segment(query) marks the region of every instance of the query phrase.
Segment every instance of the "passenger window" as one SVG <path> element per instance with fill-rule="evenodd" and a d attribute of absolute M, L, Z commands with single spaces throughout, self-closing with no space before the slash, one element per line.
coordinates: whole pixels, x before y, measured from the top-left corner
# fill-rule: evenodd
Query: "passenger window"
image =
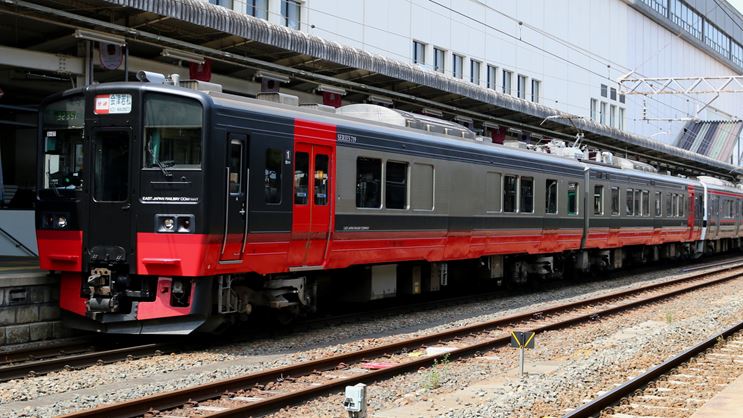
<path fill-rule="evenodd" d="M 498 212 L 500 209 L 499 198 L 501 194 L 501 174 L 493 172 L 486 172 L 486 212 Z"/>
<path fill-rule="evenodd" d="M 678 217 L 678 194 L 673 194 L 672 199 L 672 216 Z"/>
<path fill-rule="evenodd" d="M 294 185 L 294 191 L 295 195 L 294 199 L 294 203 L 300 205 L 308 204 L 308 182 L 309 160 L 308 152 L 297 152 L 295 156 Z"/>
<path fill-rule="evenodd" d="M 281 150 L 268 148 L 266 152 L 266 157 L 264 178 L 265 190 L 265 202 L 269 204 L 281 204 L 281 179 L 283 158 L 283 154 Z"/>
<path fill-rule="evenodd" d="M 356 181 L 356 207 L 361 208 L 381 208 L 381 160 L 363 157 L 357 158 Z"/>
<path fill-rule="evenodd" d="M 545 189 L 546 189 L 545 204 L 545 212 L 549 214 L 556 214 L 558 211 L 558 184 L 557 180 L 553 179 L 547 179 Z"/>
<path fill-rule="evenodd" d="M 594 215 L 603 215 L 604 211 L 603 201 L 604 187 L 605 186 L 599 185 L 594 186 L 593 207 Z"/>
<path fill-rule="evenodd" d="M 662 195 L 662 193 L 660 192 L 655 192 L 655 199 L 654 203 L 655 207 L 654 215 L 657 217 L 661 216 Z"/>
<path fill-rule="evenodd" d="M 642 194 L 642 216 L 648 216 L 650 215 L 649 200 L 649 191 L 643 189 Z"/>
<path fill-rule="evenodd" d="M 665 199 L 666 205 L 666 216 L 669 217 L 673 216 L 674 211 L 673 213 L 672 205 L 673 195 L 672 193 L 668 193 L 666 196 L 666 201 Z"/>
<path fill-rule="evenodd" d="M 641 216 L 642 214 L 641 201 L 641 190 L 634 189 L 634 215 L 637 216 Z"/>
<path fill-rule="evenodd" d="M 634 193 L 633 189 L 626 189 L 626 216 L 630 216 L 634 215 L 634 207 L 633 205 Z"/>
<path fill-rule="evenodd" d="M 408 163 L 390 162 L 386 162 L 386 194 L 385 207 L 389 209 L 407 209 L 407 179 Z"/>
<path fill-rule="evenodd" d="M 411 185 L 411 205 L 414 210 L 427 210 L 429 211 L 434 209 L 434 168 L 432 165 L 415 163 L 413 166 Z"/>
<path fill-rule="evenodd" d="M 534 179 L 531 177 L 520 177 L 520 212 L 527 213 L 534 213 L 534 192 Z"/>
<path fill-rule="evenodd" d="M 611 191 L 611 195 L 612 215 L 619 215 L 620 213 L 620 192 L 618 187 L 612 187 Z"/>
<path fill-rule="evenodd" d="M 314 190 L 314 204 L 323 206 L 328 204 L 328 194 L 329 176 L 328 165 L 329 159 L 327 155 L 321 154 L 317 154 L 315 157 Z"/>
<path fill-rule="evenodd" d="M 567 210 L 569 215 L 577 215 L 579 212 L 578 206 L 579 196 L 579 187 L 578 183 L 568 183 L 567 196 L 567 200 L 568 206 Z"/>
<path fill-rule="evenodd" d="M 241 186 L 242 178 L 241 180 L 242 168 L 242 142 L 238 141 L 230 141 L 230 157 L 229 166 L 230 170 L 229 175 L 229 193 L 234 195 L 241 193 Z"/>
<path fill-rule="evenodd" d="M 503 212 L 516 212 L 517 208 L 516 207 L 517 202 L 516 198 L 517 192 L 517 176 L 504 176 L 503 195 Z"/>

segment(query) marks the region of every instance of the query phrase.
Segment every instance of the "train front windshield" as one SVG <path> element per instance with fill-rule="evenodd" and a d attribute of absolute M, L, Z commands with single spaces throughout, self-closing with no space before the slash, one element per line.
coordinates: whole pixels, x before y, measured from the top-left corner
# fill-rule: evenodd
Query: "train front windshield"
<path fill-rule="evenodd" d="M 161 94 L 146 94 L 145 99 L 145 118 L 144 123 L 145 133 L 144 168 L 166 170 L 170 168 L 181 169 L 199 169 L 201 165 L 201 146 L 203 111 L 199 103 L 191 99 Z"/>
<path fill-rule="evenodd" d="M 74 195 L 74 191 L 81 191 L 83 186 L 84 152 L 83 140 L 84 136 L 84 97 L 80 95 L 52 103 L 45 107 L 42 117 L 43 153 L 43 183 L 42 192 L 51 192 L 57 195 Z"/>

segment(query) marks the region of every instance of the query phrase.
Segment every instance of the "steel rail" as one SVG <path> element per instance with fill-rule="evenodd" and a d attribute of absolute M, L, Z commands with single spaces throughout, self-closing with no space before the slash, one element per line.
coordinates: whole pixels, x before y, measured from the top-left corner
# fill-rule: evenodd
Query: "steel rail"
<path fill-rule="evenodd" d="M 734 334 L 743 329 L 743 321 L 721 332 L 714 334 L 706 340 L 680 353 L 663 363 L 648 370 L 641 375 L 634 378 L 615 388 L 601 396 L 564 415 L 564 418 L 587 418 L 599 413 L 604 409 L 613 405 L 618 402 L 623 398 L 630 395 L 635 391 L 639 389 L 670 371 L 674 368 L 688 361 L 697 355 L 702 353 L 715 345 L 719 338 L 726 338 Z"/>
<path fill-rule="evenodd" d="M 617 292 L 585 300 L 509 316 L 504 318 L 454 329 L 433 335 L 423 336 L 355 352 L 250 374 L 152 396 L 76 412 L 65 416 L 69 418 L 107 417 L 113 418 L 139 416 L 153 410 L 166 410 L 181 406 L 189 402 L 217 398 L 224 394 L 248 388 L 254 385 L 324 370 L 332 370 L 343 364 L 361 361 L 368 358 L 440 341 L 530 320 L 552 314 L 561 313 L 624 297 L 703 278 L 733 269 L 726 267 L 717 271 L 701 273 L 670 281 Z M 387 368 L 334 381 L 324 385 L 311 387 L 295 392 L 262 400 L 230 410 L 209 415 L 211 417 L 242 417 L 298 402 L 307 398 L 357 383 L 375 381 L 385 377 L 432 364 L 435 360 L 445 357 L 456 358 L 507 344 L 510 340 L 510 335 L 505 335 L 452 351 L 407 362 Z M 581 322 L 589 321 L 708 286 L 743 277 L 741 268 L 726 275 L 686 286 L 636 301 L 611 306 L 603 310 L 593 312 L 531 329 L 536 332 L 565 328 Z"/>
<path fill-rule="evenodd" d="M 131 358 L 137 358 L 157 354 L 157 352 L 175 346 L 174 344 L 165 344 L 152 343 L 126 347 L 89 352 L 67 356 L 63 356 L 24 362 L 16 365 L 0 366 L 0 382 L 23 378 L 30 375 L 34 375 L 43 374 L 68 368 L 79 368 L 102 363 L 108 363 L 125 360 Z"/>
<path fill-rule="evenodd" d="M 24 362 L 32 361 L 67 355 L 78 354 L 91 351 L 95 349 L 95 345 L 92 341 L 88 341 L 61 345 L 11 351 L 4 353 L 0 353 L 0 372 L 3 366 L 14 365 Z"/>

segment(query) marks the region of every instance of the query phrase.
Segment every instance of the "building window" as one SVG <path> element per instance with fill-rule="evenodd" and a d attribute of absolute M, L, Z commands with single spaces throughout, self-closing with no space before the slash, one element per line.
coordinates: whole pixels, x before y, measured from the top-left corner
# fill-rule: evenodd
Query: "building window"
<path fill-rule="evenodd" d="M 730 49 L 730 38 L 719 29 L 708 21 L 704 19 L 704 42 L 713 49 L 725 57 L 729 57 Z"/>
<path fill-rule="evenodd" d="M 598 103 L 597 99 L 590 99 L 590 119 L 593 121 L 597 121 L 597 111 Z"/>
<path fill-rule="evenodd" d="M 461 55 L 455 54 L 451 55 L 453 56 L 452 76 L 456 78 L 463 78 L 463 65 L 464 59 Z"/>
<path fill-rule="evenodd" d="M 568 206 L 567 210 L 569 215 L 577 215 L 579 212 L 578 204 L 579 198 L 579 187 L 578 183 L 570 182 L 572 183 L 568 183 L 567 198 Z"/>
<path fill-rule="evenodd" d="M 283 163 L 283 154 L 282 150 L 269 148 L 266 152 L 266 156 L 264 176 L 265 194 L 265 202 L 269 204 L 281 204 L 281 198 L 282 171 Z"/>
<path fill-rule="evenodd" d="M 282 17 L 284 21 L 284 25 L 290 28 L 300 30 L 300 17 L 301 5 L 299 1 L 293 0 L 282 0 L 281 7 L 282 5 Z"/>
<path fill-rule="evenodd" d="M 670 17 L 672 21 L 684 29 L 698 39 L 702 40 L 702 16 L 682 1 L 680 0 L 670 0 Z"/>
<path fill-rule="evenodd" d="M 609 121 L 609 125 L 612 127 L 616 127 L 616 114 L 617 108 L 614 104 L 610 105 Z"/>
<path fill-rule="evenodd" d="M 557 180 L 553 179 L 547 179 L 546 181 L 545 188 L 546 192 L 545 197 L 545 213 L 550 214 L 556 214 L 558 211 L 558 184 Z"/>
<path fill-rule="evenodd" d="M 487 69 L 487 87 L 494 90 L 497 88 L 497 67 L 488 64 Z"/>
<path fill-rule="evenodd" d="M 445 70 L 445 50 L 438 48 L 434 48 L 434 69 L 435 71 L 443 73 Z"/>
<path fill-rule="evenodd" d="M 541 85 L 541 81 L 533 79 L 532 78 L 531 87 L 531 100 L 536 103 L 539 103 Z"/>
<path fill-rule="evenodd" d="M 417 64 L 425 64 L 425 52 L 426 44 L 417 41 L 413 41 L 413 62 Z"/>
<path fill-rule="evenodd" d="M 735 41 L 731 41 L 731 58 L 734 63 L 740 66 L 743 66 L 743 47 Z"/>
<path fill-rule="evenodd" d="M 599 123 L 604 124 L 606 124 L 607 108 L 607 103 L 602 101 L 600 104 L 599 119 Z"/>
<path fill-rule="evenodd" d="M 246 0 L 246 14 L 259 18 L 266 20 L 268 20 L 268 0 Z"/>
<path fill-rule="evenodd" d="M 601 84 L 600 89 L 601 97 L 608 97 L 608 86 L 603 84 Z"/>
<path fill-rule="evenodd" d="M 610 99 L 612 100 L 616 100 L 617 98 L 617 92 L 616 88 L 612 88 L 614 87 L 610 88 Z"/>
<path fill-rule="evenodd" d="M 209 3 L 231 9 L 233 8 L 233 0 L 209 0 Z"/>
<path fill-rule="evenodd" d="M 479 85 L 480 83 L 480 78 L 481 64 L 480 62 L 475 60 L 471 60 L 470 63 L 470 81 L 474 84 Z"/>
<path fill-rule="evenodd" d="M 641 0 L 658 13 L 662 15 L 667 17 L 667 0 Z"/>
<path fill-rule="evenodd" d="M 626 98 L 625 94 L 619 94 L 619 102 L 623 104 L 625 103 L 626 99 Z"/>
<path fill-rule="evenodd" d="M 526 99 L 526 91 L 527 77 L 523 75 L 518 75 L 517 80 L 517 97 L 521 98 L 522 99 Z"/>
<path fill-rule="evenodd" d="M 502 92 L 510 95 L 512 92 L 512 79 L 513 73 L 510 71 L 504 69 L 502 72 L 503 81 L 502 79 L 503 85 Z"/>
<path fill-rule="evenodd" d="M 386 164 L 385 183 L 385 207 L 389 209 L 407 209 L 407 194 L 408 164 L 406 163 L 388 161 Z"/>
<path fill-rule="evenodd" d="M 625 111 L 624 108 L 619 107 L 618 110 L 617 125 L 617 129 L 622 130 L 624 130 L 624 115 Z"/>
<path fill-rule="evenodd" d="M 356 167 L 356 208 L 381 208 L 381 160 L 363 157 L 358 157 Z"/>

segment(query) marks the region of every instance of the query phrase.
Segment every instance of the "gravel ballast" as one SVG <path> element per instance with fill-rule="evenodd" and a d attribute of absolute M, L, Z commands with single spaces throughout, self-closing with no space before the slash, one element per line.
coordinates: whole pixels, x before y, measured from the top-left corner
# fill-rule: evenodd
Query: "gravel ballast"
<path fill-rule="evenodd" d="M 539 304 L 550 304 L 593 297 L 623 287 L 632 287 L 673 278 L 667 271 L 631 276 L 604 282 L 593 282 L 562 289 L 452 307 L 443 308 L 435 313 L 423 312 L 360 322 L 342 327 L 331 327 L 192 353 L 165 355 L 72 371 L 67 371 L 0 384 L 0 416 L 50 416 L 90 407 L 103 403 L 125 400 L 316 358 L 326 355 L 352 351 L 375 344 L 483 321 L 521 311 L 534 309 Z M 504 361 L 473 359 L 473 366 L 459 367 L 460 362 L 446 364 L 447 371 L 437 389 L 425 389 L 426 382 L 431 380 L 430 371 L 423 371 L 411 377 L 397 378 L 370 388 L 372 406 L 376 410 L 399 406 L 400 399 L 412 402 L 411 394 L 430 396 L 443 390 L 452 390 L 510 368 L 514 355 L 512 351 L 496 352 L 491 355 Z M 544 396 L 535 393 L 531 404 L 542 402 L 550 403 L 556 390 L 569 379 L 595 373 L 595 368 L 612 360 L 625 357 L 610 356 L 602 357 L 595 352 L 601 344 L 595 338 L 610 338 L 611 333 L 593 333 L 590 346 L 576 346 L 576 341 L 585 341 L 585 336 L 571 336 L 577 340 L 558 349 L 549 344 L 550 333 L 540 336 L 539 348 L 529 355 L 538 361 L 558 357 L 570 360 L 583 351 L 587 357 L 578 357 L 579 363 L 590 362 L 583 369 L 550 384 L 546 382 Z M 696 324 L 703 317 L 687 318 L 687 310 L 681 309 L 671 315 L 670 322 L 678 335 L 685 335 L 686 321 L 693 326 L 713 326 L 715 321 Z M 342 408 L 338 409 L 338 399 L 332 398 L 323 409 L 321 400 L 313 411 L 323 416 L 345 415 Z M 709 313 L 724 317 L 728 309 L 741 309 L 733 303 L 722 306 L 712 303 Z M 661 313 L 648 320 L 663 325 L 668 319 L 667 314 Z M 483 406 L 483 416 L 494 416 L 499 400 L 490 408 Z M 666 333 L 670 327 L 648 325 L 649 331 Z M 517 382 L 506 391 L 529 392 Z M 736 290 L 720 296 L 722 301 L 741 292 L 738 284 Z M 617 348 L 621 355 L 629 356 L 623 341 Z M 463 403 L 459 411 L 477 412 L 477 408 L 469 408 Z M 561 338 L 573 331 L 559 331 L 554 338 Z M 450 416 L 473 416 L 453 410 Z M 560 372 L 534 378 L 551 379 Z M 604 320 L 600 324 L 610 323 L 619 318 Z M 402 387 L 396 389 L 395 382 L 399 380 Z M 486 374 L 482 373 L 486 366 L 491 369 Z"/>

